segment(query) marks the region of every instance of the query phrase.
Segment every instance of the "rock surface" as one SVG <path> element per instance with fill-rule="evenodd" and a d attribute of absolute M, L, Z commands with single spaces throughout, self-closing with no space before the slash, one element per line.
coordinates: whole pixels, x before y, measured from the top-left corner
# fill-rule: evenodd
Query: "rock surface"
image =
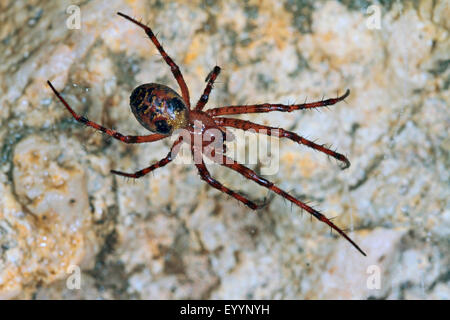
<path fill-rule="evenodd" d="M 450 167 L 448 130 L 450 122 L 449 20 L 450 12 L 448 1 L 417 0 L 408 4 L 389 0 L 368 10 L 367 1 L 229 1 L 218 3 L 214 1 L 91 1 L 79 7 L 80 28 L 75 30 L 77 9 L 54 1 L 7 1 L 0 3 L 0 153 L 0 298 L 43 299 L 203 299 L 368 299 L 449 299 Z M 265 176 L 304 201 L 309 200 L 342 227 L 367 251 L 368 257 L 362 257 L 347 242 L 298 209 L 237 174 L 217 166 L 208 166 L 217 179 L 255 200 L 267 199 L 268 205 L 255 213 L 202 182 L 192 164 L 174 163 L 134 182 L 109 174 L 110 168 L 130 172 L 147 166 L 168 154 L 169 139 L 149 144 L 126 145 L 76 123 L 45 84 L 49 78 L 77 112 L 126 134 L 145 134 L 128 108 L 130 91 L 140 83 L 158 82 L 179 90 L 168 67 L 140 29 L 116 15 L 117 10 L 138 17 L 151 26 L 170 55 L 180 66 L 195 104 L 205 85 L 203 80 L 216 63 L 223 68 L 209 101 L 208 107 L 269 102 L 288 103 L 319 100 L 350 88 L 352 94 L 343 102 L 319 112 L 309 111 L 241 116 L 258 123 L 286 128 L 322 143 L 329 143 L 348 156 L 353 166 L 342 172 L 334 160 L 286 140 L 274 141 L 277 170 Z M 260 169 L 270 157 L 264 154 L 250 167 Z M 79 271 L 80 289 L 70 285 Z M 249 151 L 242 142 L 235 150 Z"/>

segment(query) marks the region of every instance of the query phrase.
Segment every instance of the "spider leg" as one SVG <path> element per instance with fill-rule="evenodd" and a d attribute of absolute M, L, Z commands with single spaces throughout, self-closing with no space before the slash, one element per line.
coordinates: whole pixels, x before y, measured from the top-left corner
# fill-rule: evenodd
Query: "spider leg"
<path fill-rule="evenodd" d="M 300 144 L 302 144 L 331 156 L 338 160 L 343 162 L 345 164 L 340 168 L 344 169 L 348 168 L 350 164 L 349 160 L 343 155 L 332 150 L 322 145 L 317 144 L 292 132 L 279 128 L 271 127 L 258 124 L 243 120 L 230 118 L 213 118 L 217 125 L 227 127 L 231 127 L 241 129 L 245 131 L 252 129 L 259 133 L 262 133 L 270 136 L 275 134 L 279 137 L 287 138 Z"/>
<path fill-rule="evenodd" d="M 232 106 L 227 106 L 218 108 L 214 108 L 206 111 L 207 114 L 214 117 L 216 116 L 223 115 L 241 114 L 248 113 L 262 113 L 276 111 L 287 112 L 291 112 L 297 110 L 318 108 L 336 104 L 336 103 L 345 99 L 349 94 L 351 90 L 347 90 L 342 96 L 336 98 L 332 98 L 315 102 L 299 104 L 288 105 L 278 104 L 260 104 L 254 105 Z"/>
<path fill-rule="evenodd" d="M 48 85 L 50 86 L 54 93 L 76 120 L 81 123 L 85 125 L 93 128 L 97 130 L 101 131 L 114 138 L 123 142 L 128 143 L 138 143 L 151 142 L 163 139 L 167 137 L 167 135 L 158 134 L 154 134 L 143 136 L 134 136 L 124 135 L 114 130 L 105 127 L 99 124 L 89 120 L 86 117 L 78 115 L 69 105 L 65 100 L 53 86 L 51 82 L 47 81 Z"/>
<path fill-rule="evenodd" d="M 202 158 L 202 162 L 198 164 L 196 164 L 196 166 L 199 172 L 201 179 L 203 180 L 211 186 L 233 197 L 239 201 L 243 203 L 250 208 L 254 210 L 258 209 L 258 205 L 257 205 L 248 199 L 236 192 L 226 187 L 219 182 L 213 178 L 211 176 Z"/>
<path fill-rule="evenodd" d="M 132 18 L 120 12 L 117 13 L 117 14 L 141 27 L 145 32 L 156 47 L 165 61 L 170 67 L 173 74 L 180 87 L 182 94 L 183 100 L 190 109 L 190 102 L 189 91 L 185 81 L 178 66 L 167 54 L 159 42 L 151 29 L 151 28 Z"/>
<path fill-rule="evenodd" d="M 366 256 L 365 252 L 351 239 L 349 238 L 343 230 L 338 227 L 331 221 L 322 214 L 308 205 L 292 196 L 269 181 L 255 173 L 254 171 L 235 161 L 225 156 L 223 156 L 220 164 L 229 168 L 239 173 L 245 177 L 278 194 L 306 211 L 319 220 L 325 223 L 333 229 L 335 230 L 348 241 L 362 254 Z"/>
<path fill-rule="evenodd" d="M 166 165 L 174 159 L 178 153 L 180 148 L 179 144 L 183 141 L 182 137 L 181 135 L 177 141 L 175 141 L 166 157 L 162 159 L 150 166 L 141 170 L 137 171 L 134 173 L 127 173 L 119 171 L 114 170 L 110 170 L 111 173 L 131 178 L 139 178 L 145 175 L 154 170 L 164 166 Z"/>
<path fill-rule="evenodd" d="M 205 80 L 207 82 L 207 86 L 206 86 L 202 95 L 197 103 L 196 107 L 195 108 L 196 111 L 201 111 L 204 107 L 208 101 L 210 93 L 213 87 L 214 82 L 219 74 L 220 74 L 221 69 L 219 66 L 215 66 L 213 70 L 210 72 Z"/>

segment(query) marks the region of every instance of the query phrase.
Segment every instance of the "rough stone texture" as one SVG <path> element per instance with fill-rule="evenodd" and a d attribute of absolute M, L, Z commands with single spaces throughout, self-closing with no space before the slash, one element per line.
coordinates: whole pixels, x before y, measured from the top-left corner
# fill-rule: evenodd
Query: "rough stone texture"
<path fill-rule="evenodd" d="M 66 299 L 123 298 L 150 299 L 199 298 L 311 299 L 330 298 L 449 299 L 449 236 L 450 232 L 449 179 L 449 61 L 450 43 L 448 39 L 450 9 L 447 1 L 380 2 L 381 29 L 367 28 L 369 1 L 207 1 L 116 1 L 90 1 L 81 6 L 81 30 L 71 30 L 66 27 L 68 1 L 1 1 L 0 6 L 0 152 L 0 298 Z M 166 155 L 170 141 L 128 146 L 74 122 L 44 83 L 49 78 L 78 112 L 127 134 L 145 133 L 127 107 L 131 90 L 140 83 L 159 82 L 178 89 L 175 80 L 142 30 L 114 14 L 117 10 L 133 15 L 150 24 L 169 53 L 180 66 L 195 102 L 203 90 L 205 77 L 216 63 L 223 67 L 208 106 L 269 102 L 288 103 L 317 100 L 351 88 L 351 94 L 345 101 L 319 112 L 274 113 L 241 117 L 257 122 L 286 128 L 310 138 L 329 143 L 349 157 L 353 166 L 341 172 L 334 160 L 288 141 L 279 141 L 279 171 L 267 177 L 300 198 L 311 201 L 338 224 L 351 230 L 351 235 L 369 254 L 365 259 L 345 241 L 306 214 L 239 175 L 216 166 L 209 167 L 217 179 L 258 201 L 268 198 L 268 206 L 255 213 L 201 182 L 193 165 L 174 163 L 134 182 L 109 175 L 110 168 L 129 171 L 142 168 Z M 67 284 L 71 264 L 81 267 L 81 290 L 71 289 Z M 370 286 L 374 270 L 380 270 L 380 289 Z"/>

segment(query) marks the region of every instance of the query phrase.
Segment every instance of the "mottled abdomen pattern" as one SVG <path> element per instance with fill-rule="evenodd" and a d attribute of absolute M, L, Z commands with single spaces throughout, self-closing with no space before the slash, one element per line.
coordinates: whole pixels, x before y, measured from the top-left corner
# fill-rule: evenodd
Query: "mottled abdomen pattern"
<path fill-rule="evenodd" d="M 130 104 L 132 111 L 136 118 L 144 127 L 153 132 L 164 134 L 171 134 L 175 130 L 186 126 L 188 122 L 188 110 L 182 98 L 173 90 L 165 85 L 151 83 L 141 85 L 134 89 L 130 97 Z"/>

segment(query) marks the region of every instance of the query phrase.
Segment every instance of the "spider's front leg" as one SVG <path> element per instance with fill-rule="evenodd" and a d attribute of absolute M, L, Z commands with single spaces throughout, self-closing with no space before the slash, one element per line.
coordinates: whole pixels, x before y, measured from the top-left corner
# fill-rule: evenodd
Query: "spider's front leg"
<path fill-rule="evenodd" d="M 69 105 L 65 100 L 53 86 L 51 82 L 47 81 L 48 84 L 58 98 L 64 105 L 74 118 L 79 122 L 87 126 L 91 127 L 104 133 L 116 139 L 126 143 L 137 143 L 152 142 L 157 141 L 163 139 L 167 137 L 167 135 L 158 134 L 154 134 L 143 136 L 136 136 L 124 135 L 114 130 L 105 127 L 99 124 L 89 120 L 86 117 L 78 115 Z"/>
<path fill-rule="evenodd" d="M 200 175 L 201 179 L 207 183 L 214 188 L 231 196 L 243 203 L 250 208 L 254 210 L 258 209 L 258 205 L 236 192 L 226 187 L 216 180 L 212 178 L 202 158 L 203 157 L 199 157 L 201 161 L 200 163 L 195 163 Z M 194 156 L 195 152 L 198 152 L 192 144 L 191 148 L 194 160 L 194 162 L 197 162 Z"/>
<path fill-rule="evenodd" d="M 300 144 L 302 144 L 331 156 L 345 164 L 340 168 L 345 169 L 350 166 L 350 162 L 345 156 L 330 149 L 322 145 L 317 144 L 292 132 L 279 128 L 271 127 L 258 124 L 249 121 L 237 119 L 229 118 L 221 118 L 217 117 L 213 119 L 217 125 L 225 127 L 231 127 L 239 129 L 246 131 L 251 130 L 255 130 L 256 132 L 265 134 L 270 136 L 275 134 L 276 132 L 278 137 L 282 137 L 287 138 Z"/>
<path fill-rule="evenodd" d="M 211 109 L 206 111 L 207 114 L 213 117 L 223 115 L 243 114 L 250 113 L 263 113 L 275 111 L 287 112 L 291 112 L 297 110 L 308 109 L 312 109 L 336 104 L 338 102 L 343 100 L 350 94 L 350 90 L 346 89 L 348 90 L 341 96 L 336 98 L 332 98 L 320 101 L 308 103 L 288 105 L 280 104 L 267 104 L 269 103 L 252 105 L 234 106 L 228 106 Z"/>
<path fill-rule="evenodd" d="M 175 141 L 166 157 L 160 160 L 156 163 L 148 167 L 138 171 L 134 173 L 127 173 L 119 171 L 114 170 L 110 170 L 110 172 L 114 174 L 131 178 L 139 178 L 145 175 L 154 170 L 164 166 L 168 164 L 169 162 L 173 161 L 178 153 L 180 148 L 180 144 L 183 140 L 181 135 L 177 141 Z"/>
<path fill-rule="evenodd" d="M 292 196 L 269 181 L 255 173 L 254 171 L 235 161 L 223 155 L 221 160 L 219 164 L 227 167 L 239 173 L 245 177 L 274 192 L 298 206 L 306 211 L 319 220 L 325 223 L 329 226 L 336 231 L 348 241 L 362 254 L 366 256 L 365 252 L 351 239 L 347 235 L 343 230 L 338 227 L 332 222 L 322 214 L 301 201 Z M 215 160 L 213 157 L 209 157 L 214 161 Z"/>

